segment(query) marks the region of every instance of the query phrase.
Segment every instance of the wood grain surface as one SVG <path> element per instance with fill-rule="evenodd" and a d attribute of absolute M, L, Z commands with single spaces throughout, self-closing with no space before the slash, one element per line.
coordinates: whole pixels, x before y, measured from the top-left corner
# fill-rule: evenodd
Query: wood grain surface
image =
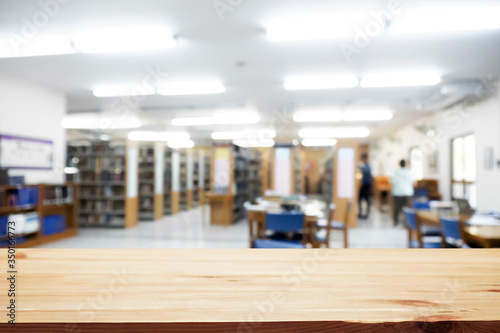
<path fill-rule="evenodd" d="M 344 250 L 322 249 L 300 250 L 158 250 L 71 250 L 17 249 L 17 314 L 15 330 L 5 322 L 8 284 L 6 271 L 7 251 L 2 249 L 0 256 L 4 267 L 0 273 L 0 319 L 0 332 L 280 332 L 330 332 L 334 331 L 369 332 L 500 332 L 500 250 L 423 249 L 381 250 Z"/>

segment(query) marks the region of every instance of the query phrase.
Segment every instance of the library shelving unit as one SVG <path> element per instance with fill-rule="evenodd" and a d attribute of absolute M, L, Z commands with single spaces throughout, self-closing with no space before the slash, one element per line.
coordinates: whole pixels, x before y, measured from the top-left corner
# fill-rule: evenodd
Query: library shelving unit
<path fill-rule="evenodd" d="M 195 161 L 195 181 L 194 190 L 197 194 L 198 198 L 196 201 L 201 205 L 205 205 L 205 193 L 210 192 L 210 168 L 211 158 L 210 156 L 211 152 L 211 148 L 200 148 L 198 151 L 198 155 Z M 194 197 L 196 198 L 196 193 Z"/>
<path fill-rule="evenodd" d="M 46 184 L 34 185 L 0 186 L 0 247 L 8 247 L 8 231 L 16 233 L 16 248 L 28 248 L 76 236 L 78 232 L 77 218 L 79 209 L 78 198 L 78 185 L 73 183 L 68 183 L 59 185 L 50 185 Z M 8 228 L 8 222 L 15 222 L 14 230 Z"/>
<path fill-rule="evenodd" d="M 170 207 L 171 207 L 170 211 L 173 216 L 179 213 L 180 207 L 180 191 L 181 187 L 180 174 L 180 158 L 181 158 L 179 150 L 171 150 L 171 182 Z"/>
<path fill-rule="evenodd" d="M 211 192 L 205 195 L 211 204 L 211 224 L 218 224 L 229 225 L 243 218 L 244 214 L 243 204 L 247 201 L 252 201 L 260 194 L 261 184 L 261 176 L 258 166 L 261 162 L 260 152 L 247 148 L 243 148 L 229 144 L 222 144 L 218 143 L 214 148 L 213 158 L 211 172 Z"/>
<path fill-rule="evenodd" d="M 324 171 L 322 176 L 321 185 L 322 192 L 325 202 L 330 203 L 334 202 L 333 201 L 333 174 L 334 176 L 333 169 L 333 157 L 330 157 L 325 163 L 324 167 Z"/>
<path fill-rule="evenodd" d="M 235 147 L 234 179 L 236 190 L 234 200 L 234 219 L 238 220 L 244 217 L 244 212 L 243 205 L 246 201 L 250 202 L 254 202 L 257 197 L 261 196 L 262 182 L 261 167 L 262 163 L 261 154 L 259 151 L 247 148 L 243 148 Z"/>
<path fill-rule="evenodd" d="M 140 143 L 139 170 L 139 219 L 144 220 L 158 220 L 164 216 L 164 182 L 163 178 L 164 172 L 164 150 L 165 144 L 161 142 L 154 143 Z"/>
<path fill-rule="evenodd" d="M 201 160 L 200 155 L 202 151 L 200 150 L 193 154 L 193 158 L 192 189 L 193 194 L 192 198 L 193 206 L 196 207 L 199 205 L 200 201 L 200 182 L 204 179 L 201 179 L 200 174 L 200 166 L 203 162 L 203 160 Z"/>
<path fill-rule="evenodd" d="M 139 220 L 154 220 L 154 212 L 155 204 L 154 206 L 155 191 L 154 187 L 155 181 L 155 152 L 153 143 L 139 143 L 139 159 L 138 161 L 139 167 Z"/>
<path fill-rule="evenodd" d="M 188 171 L 187 167 L 188 161 L 188 152 L 184 149 L 179 149 L 179 178 L 180 182 L 179 193 L 179 211 L 186 211 L 188 206 L 188 200 L 187 196 L 188 190 L 187 185 Z"/>
<path fill-rule="evenodd" d="M 293 181 L 293 193 L 295 194 L 299 194 L 303 193 L 303 174 L 302 155 L 299 147 L 296 147 L 292 149 L 292 153 L 293 159 L 292 159 Z"/>
<path fill-rule="evenodd" d="M 194 164 L 194 153 L 192 149 L 186 150 L 186 174 L 185 178 L 186 182 L 186 209 L 189 210 L 193 208 L 195 204 L 194 197 L 195 193 L 194 186 L 195 171 Z"/>
<path fill-rule="evenodd" d="M 80 183 L 80 204 L 79 225 L 86 227 L 122 227 L 129 228 L 137 225 L 138 217 L 138 146 L 136 142 L 123 140 L 109 141 L 98 141 L 76 140 L 68 143 L 68 166 L 77 169 L 77 173 L 68 176 L 74 181 Z"/>
<path fill-rule="evenodd" d="M 163 154 L 163 191 L 164 189 L 163 198 L 163 215 L 172 215 L 172 199 L 171 201 L 172 195 L 172 149 L 165 147 Z"/>

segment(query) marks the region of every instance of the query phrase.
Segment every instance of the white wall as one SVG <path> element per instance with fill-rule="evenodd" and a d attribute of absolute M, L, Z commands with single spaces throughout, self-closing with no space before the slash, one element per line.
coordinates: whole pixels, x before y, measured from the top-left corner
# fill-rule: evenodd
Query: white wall
<path fill-rule="evenodd" d="M 0 133 L 44 139 L 53 141 L 53 170 L 10 170 L 8 175 L 24 175 L 27 183 L 62 183 L 65 179 L 63 171 L 66 161 L 66 144 L 65 131 L 60 124 L 66 112 L 66 102 L 64 94 L 16 78 L 0 75 Z"/>
<path fill-rule="evenodd" d="M 409 124 L 393 133 L 379 139 L 372 143 L 370 147 L 371 160 L 374 172 L 378 175 L 385 175 L 390 176 L 397 167 L 398 161 L 403 158 L 408 160 L 410 147 L 419 146 L 427 154 L 437 151 L 438 155 L 438 171 L 433 173 L 428 167 L 428 155 L 424 158 L 424 177 L 438 179 L 440 183 L 440 191 L 445 201 L 451 198 L 450 192 L 451 154 L 451 138 L 465 134 L 472 133 L 476 135 L 477 167 L 477 197 L 478 209 L 482 211 L 492 208 L 500 209 L 500 168 L 496 166 L 491 170 L 485 169 L 485 151 L 487 147 L 493 147 L 495 161 L 500 160 L 500 95 L 496 94 L 495 96 L 471 106 L 465 106 L 455 107 L 449 110 L 434 113 Z M 425 134 L 426 129 L 435 129 L 435 137 L 429 137 Z"/>

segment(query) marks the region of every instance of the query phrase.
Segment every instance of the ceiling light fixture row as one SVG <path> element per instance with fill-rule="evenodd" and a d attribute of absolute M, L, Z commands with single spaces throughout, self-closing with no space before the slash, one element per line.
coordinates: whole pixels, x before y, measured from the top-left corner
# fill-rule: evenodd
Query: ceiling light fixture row
<path fill-rule="evenodd" d="M 352 107 L 348 108 L 344 111 L 341 111 L 340 108 L 332 107 L 324 107 L 320 108 L 308 108 L 302 109 L 294 114 L 293 118 L 295 122 L 301 123 L 324 122 L 348 122 L 371 121 L 382 121 L 391 120 L 393 117 L 393 113 L 389 108 L 383 107 Z"/>
<path fill-rule="evenodd" d="M 297 77 L 286 79 L 284 83 L 284 88 L 289 91 L 296 90 L 314 90 L 331 89 L 354 88 L 360 86 L 364 88 L 393 87 L 427 86 L 436 85 L 442 80 L 438 73 L 431 71 L 410 71 L 406 72 L 397 72 L 375 73 L 365 75 L 360 81 L 355 75 L 340 75 L 309 77 Z"/>
<path fill-rule="evenodd" d="M 171 82 L 167 82 L 159 85 L 156 89 L 152 87 L 147 88 L 142 85 L 136 86 L 105 86 L 99 87 L 93 90 L 94 96 L 99 97 L 137 96 L 144 96 L 158 94 L 163 96 L 184 95 L 213 94 L 225 93 L 225 87 L 221 82 L 213 80 L 206 80 L 204 81 L 193 81 Z"/>
<path fill-rule="evenodd" d="M 396 72 L 367 74 L 360 80 L 355 76 L 348 75 L 313 77 L 296 77 L 285 80 L 284 84 L 284 88 L 289 91 L 298 90 L 314 90 L 331 89 L 354 88 L 360 86 L 364 88 L 397 87 L 424 86 L 429 86 L 438 84 L 441 80 L 440 75 L 434 72 L 428 71 L 422 71 L 418 72 Z M 144 96 L 158 94 L 165 96 L 184 95 L 219 94 L 225 92 L 225 87 L 220 81 L 212 80 L 207 80 L 203 81 L 193 81 L 167 82 L 162 84 L 156 88 L 146 88 L 142 86 L 107 86 L 99 87 L 93 90 L 94 97 L 139 96 Z"/>

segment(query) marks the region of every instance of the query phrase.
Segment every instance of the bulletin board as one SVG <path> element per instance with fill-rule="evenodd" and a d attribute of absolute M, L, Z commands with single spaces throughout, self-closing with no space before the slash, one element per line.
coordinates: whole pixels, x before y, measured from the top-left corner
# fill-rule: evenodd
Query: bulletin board
<path fill-rule="evenodd" d="M 53 149 L 53 142 L 49 140 L 44 140 L 32 138 L 6 135 L 0 135 L 0 167 L 12 169 L 52 169 Z"/>

